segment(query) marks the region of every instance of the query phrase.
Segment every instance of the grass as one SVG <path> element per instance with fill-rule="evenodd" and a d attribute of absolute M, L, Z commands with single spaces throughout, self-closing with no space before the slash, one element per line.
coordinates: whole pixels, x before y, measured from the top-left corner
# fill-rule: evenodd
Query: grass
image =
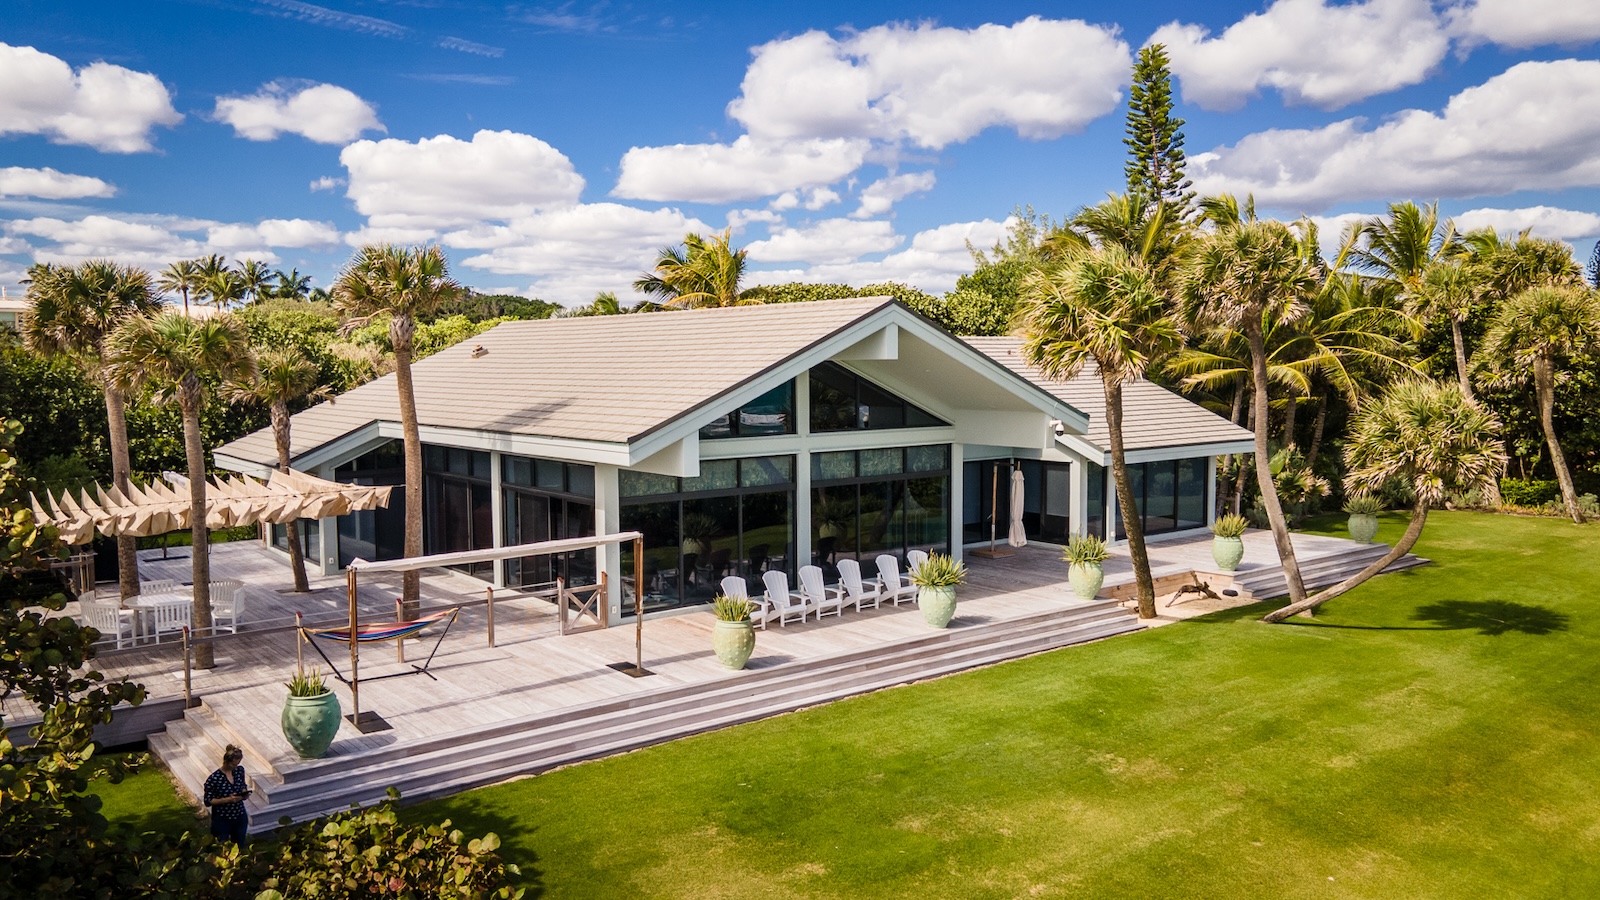
<path fill-rule="evenodd" d="M 1600 605 L 1590 588 L 1600 575 L 1600 531 L 1554 520 L 1437 512 L 1417 549 L 1437 565 L 1383 577 L 1330 605 L 1318 618 L 1272 627 L 1255 622 L 1265 604 L 842 702 L 421 805 L 406 812 L 417 820 L 449 817 L 470 834 L 494 830 L 531 885 L 552 897 L 1166 897 L 1600 897 L 1600 745 L 1592 688 L 1600 674 Z M 1389 514 L 1379 539 L 1394 541 L 1405 522 Z M 1312 522 L 1313 530 L 1342 533 L 1342 516 Z"/>
<path fill-rule="evenodd" d="M 150 831 L 176 835 L 188 830 L 206 827 L 206 823 L 197 817 L 195 811 L 179 798 L 167 777 L 152 765 L 147 765 L 117 784 L 97 782 L 91 784 L 91 792 L 102 798 L 102 811 L 112 820 L 132 825 L 140 831 Z"/>

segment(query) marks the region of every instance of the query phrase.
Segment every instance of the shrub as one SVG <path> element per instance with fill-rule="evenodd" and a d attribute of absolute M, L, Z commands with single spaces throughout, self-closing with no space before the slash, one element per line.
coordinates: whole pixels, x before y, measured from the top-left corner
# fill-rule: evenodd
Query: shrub
<path fill-rule="evenodd" d="M 1537 507 L 1559 499 L 1560 491 L 1558 483 L 1552 480 L 1508 478 L 1501 479 L 1501 495 L 1505 503 L 1516 506 Z"/>
<path fill-rule="evenodd" d="M 1090 535 L 1072 535 L 1063 551 L 1062 559 L 1072 565 L 1086 565 L 1102 563 L 1109 555 L 1105 542 L 1100 538 Z"/>
<path fill-rule="evenodd" d="M 290 681 L 286 683 L 291 697 L 319 697 L 327 692 L 325 681 L 319 670 L 314 670 L 309 674 L 303 671 L 297 671 Z"/>
<path fill-rule="evenodd" d="M 1383 507 L 1379 499 L 1369 494 L 1355 494 L 1348 499 L 1343 508 L 1345 512 L 1354 515 L 1375 515 L 1382 511 Z"/>
<path fill-rule="evenodd" d="M 729 597 L 719 593 L 713 600 L 713 611 L 717 620 L 728 622 L 743 622 L 748 620 L 755 608 L 755 604 L 746 598 Z"/>
<path fill-rule="evenodd" d="M 934 553 L 910 572 L 911 582 L 922 587 L 950 587 L 964 583 L 967 572 L 964 563 L 955 561 L 952 556 Z"/>

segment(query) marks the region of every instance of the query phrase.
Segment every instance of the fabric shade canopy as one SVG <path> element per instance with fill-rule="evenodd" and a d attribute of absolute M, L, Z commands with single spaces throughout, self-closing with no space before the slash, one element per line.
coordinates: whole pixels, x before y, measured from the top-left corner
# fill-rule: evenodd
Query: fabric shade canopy
<path fill-rule="evenodd" d="M 329 481 L 298 472 L 273 472 L 266 481 L 237 476 L 211 479 L 207 482 L 206 527 L 223 528 L 261 523 L 280 524 L 303 518 L 320 518 L 386 507 L 393 487 L 353 485 Z M 33 510 L 40 523 L 54 525 L 67 544 L 88 544 L 96 532 L 108 536 L 147 536 L 190 528 L 190 504 L 187 478 L 170 474 L 168 483 L 156 482 L 142 488 L 133 486 L 125 493 L 113 487 L 98 486 L 78 492 L 45 493 L 43 504 L 36 494 L 32 499 Z"/>
<path fill-rule="evenodd" d="M 1028 544 L 1023 520 L 1025 495 L 1024 475 L 1019 467 L 1014 467 L 1011 478 L 1010 493 L 1010 519 L 1008 535 L 1008 543 L 1013 547 L 1022 547 Z"/>

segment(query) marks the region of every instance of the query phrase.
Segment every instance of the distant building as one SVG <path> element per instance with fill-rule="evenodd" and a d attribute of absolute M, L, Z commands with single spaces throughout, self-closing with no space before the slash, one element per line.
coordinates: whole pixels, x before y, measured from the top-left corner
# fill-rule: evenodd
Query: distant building
<path fill-rule="evenodd" d="M 0 288 L 0 329 L 8 329 L 15 332 L 18 328 L 18 317 L 29 307 L 26 299 L 10 296 L 4 288 Z"/>

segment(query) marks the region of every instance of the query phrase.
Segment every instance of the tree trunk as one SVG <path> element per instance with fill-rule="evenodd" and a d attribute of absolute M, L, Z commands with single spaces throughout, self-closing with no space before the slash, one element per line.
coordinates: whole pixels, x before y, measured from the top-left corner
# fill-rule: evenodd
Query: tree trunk
<path fill-rule="evenodd" d="M 1138 610 L 1140 619 L 1153 619 L 1156 615 L 1154 589 L 1140 513 L 1131 491 L 1122 432 L 1122 383 L 1103 376 L 1107 422 L 1110 438 L 1114 486 L 1136 580 Z M 1101 372 L 1108 371 L 1102 365 Z"/>
<path fill-rule="evenodd" d="M 1313 468 L 1319 454 L 1324 434 L 1329 403 L 1329 395 L 1325 390 L 1319 399 L 1318 410 L 1314 422 L 1311 442 L 1307 456 L 1307 468 Z"/>
<path fill-rule="evenodd" d="M 1291 601 L 1296 603 L 1305 599 L 1305 590 L 1287 525 L 1278 497 L 1270 465 L 1267 433 L 1270 427 L 1268 404 L 1266 353 L 1260 315 L 1253 315 L 1246 318 L 1245 330 L 1252 358 L 1255 431 L 1255 466 L 1261 494 L 1285 576 Z"/>
<path fill-rule="evenodd" d="M 1285 447 L 1291 450 L 1298 449 L 1298 444 L 1296 434 L 1296 418 L 1298 402 L 1296 397 L 1291 391 L 1286 398 L 1283 423 Z"/>
<path fill-rule="evenodd" d="M 189 480 L 191 531 L 191 575 L 193 583 L 193 635 L 208 639 L 194 644 L 195 667 L 207 670 L 215 666 L 214 649 L 210 639 L 213 634 L 209 589 L 210 577 L 208 534 L 206 515 L 206 473 L 205 458 L 200 430 L 200 404 L 198 384 L 180 386 L 185 452 Z M 185 380 L 196 378 L 191 373 Z"/>
<path fill-rule="evenodd" d="M 113 485 L 126 495 L 130 486 L 131 461 L 126 419 L 126 400 L 120 388 L 108 385 L 103 389 L 107 413 Z M 139 595 L 141 590 L 137 554 L 137 538 L 131 535 L 119 535 L 116 539 L 118 567 L 119 595 L 124 604 L 131 598 Z"/>
<path fill-rule="evenodd" d="M 1422 532 L 1428 513 L 1428 505 L 1420 502 L 1413 510 L 1412 520 L 1401 538 L 1388 553 L 1355 575 L 1305 600 L 1290 604 L 1263 617 L 1262 622 L 1276 623 L 1302 612 L 1307 612 L 1353 589 L 1381 572 L 1412 549 Z"/>
<path fill-rule="evenodd" d="M 391 337 L 395 352 L 396 378 L 402 425 L 404 449 L 405 500 L 403 552 L 406 558 L 423 556 L 422 522 L 423 504 L 423 468 L 422 451 L 411 370 L 412 344 L 415 328 L 414 320 L 407 314 L 396 314 L 391 321 Z M 406 571 L 402 577 L 402 608 L 404 619 L 414 619 L 420 610 L 420 571 Z"/>
<path fill-rule="evenodd" d="M 1551 454 L 1551 459 L 1568 513 L 1575 523 L 1583 524 L 1586 520 L 1578 504 L 1575 486 L 1553 426 L 1554 385 L 1553 365 L 1550 359 L 1540 355 L 1534 362 L 1534 378 L 1542 428 Z"/>
<path fill-rule="evenodd" d="M 1464 345 L 1464 340 L 1461 328 L 1461 323 L 1452 316 L 1450 318 L 1455 357 L 1459 383 L 1464 394 L 1468 400 L 1476 400 L 1469 375 L 1468 363 Z"/>
<path fill-rule="evenodd" d="M 279 459 L 280 472 L 289 473 L 291 463 L 290 421 L 287 403 L 275 402 L 271 404 L 271 421 Z M 285 527 L 295 592 L 304 593 L 310 591 L 297 519 L 286 522 Z"/>

